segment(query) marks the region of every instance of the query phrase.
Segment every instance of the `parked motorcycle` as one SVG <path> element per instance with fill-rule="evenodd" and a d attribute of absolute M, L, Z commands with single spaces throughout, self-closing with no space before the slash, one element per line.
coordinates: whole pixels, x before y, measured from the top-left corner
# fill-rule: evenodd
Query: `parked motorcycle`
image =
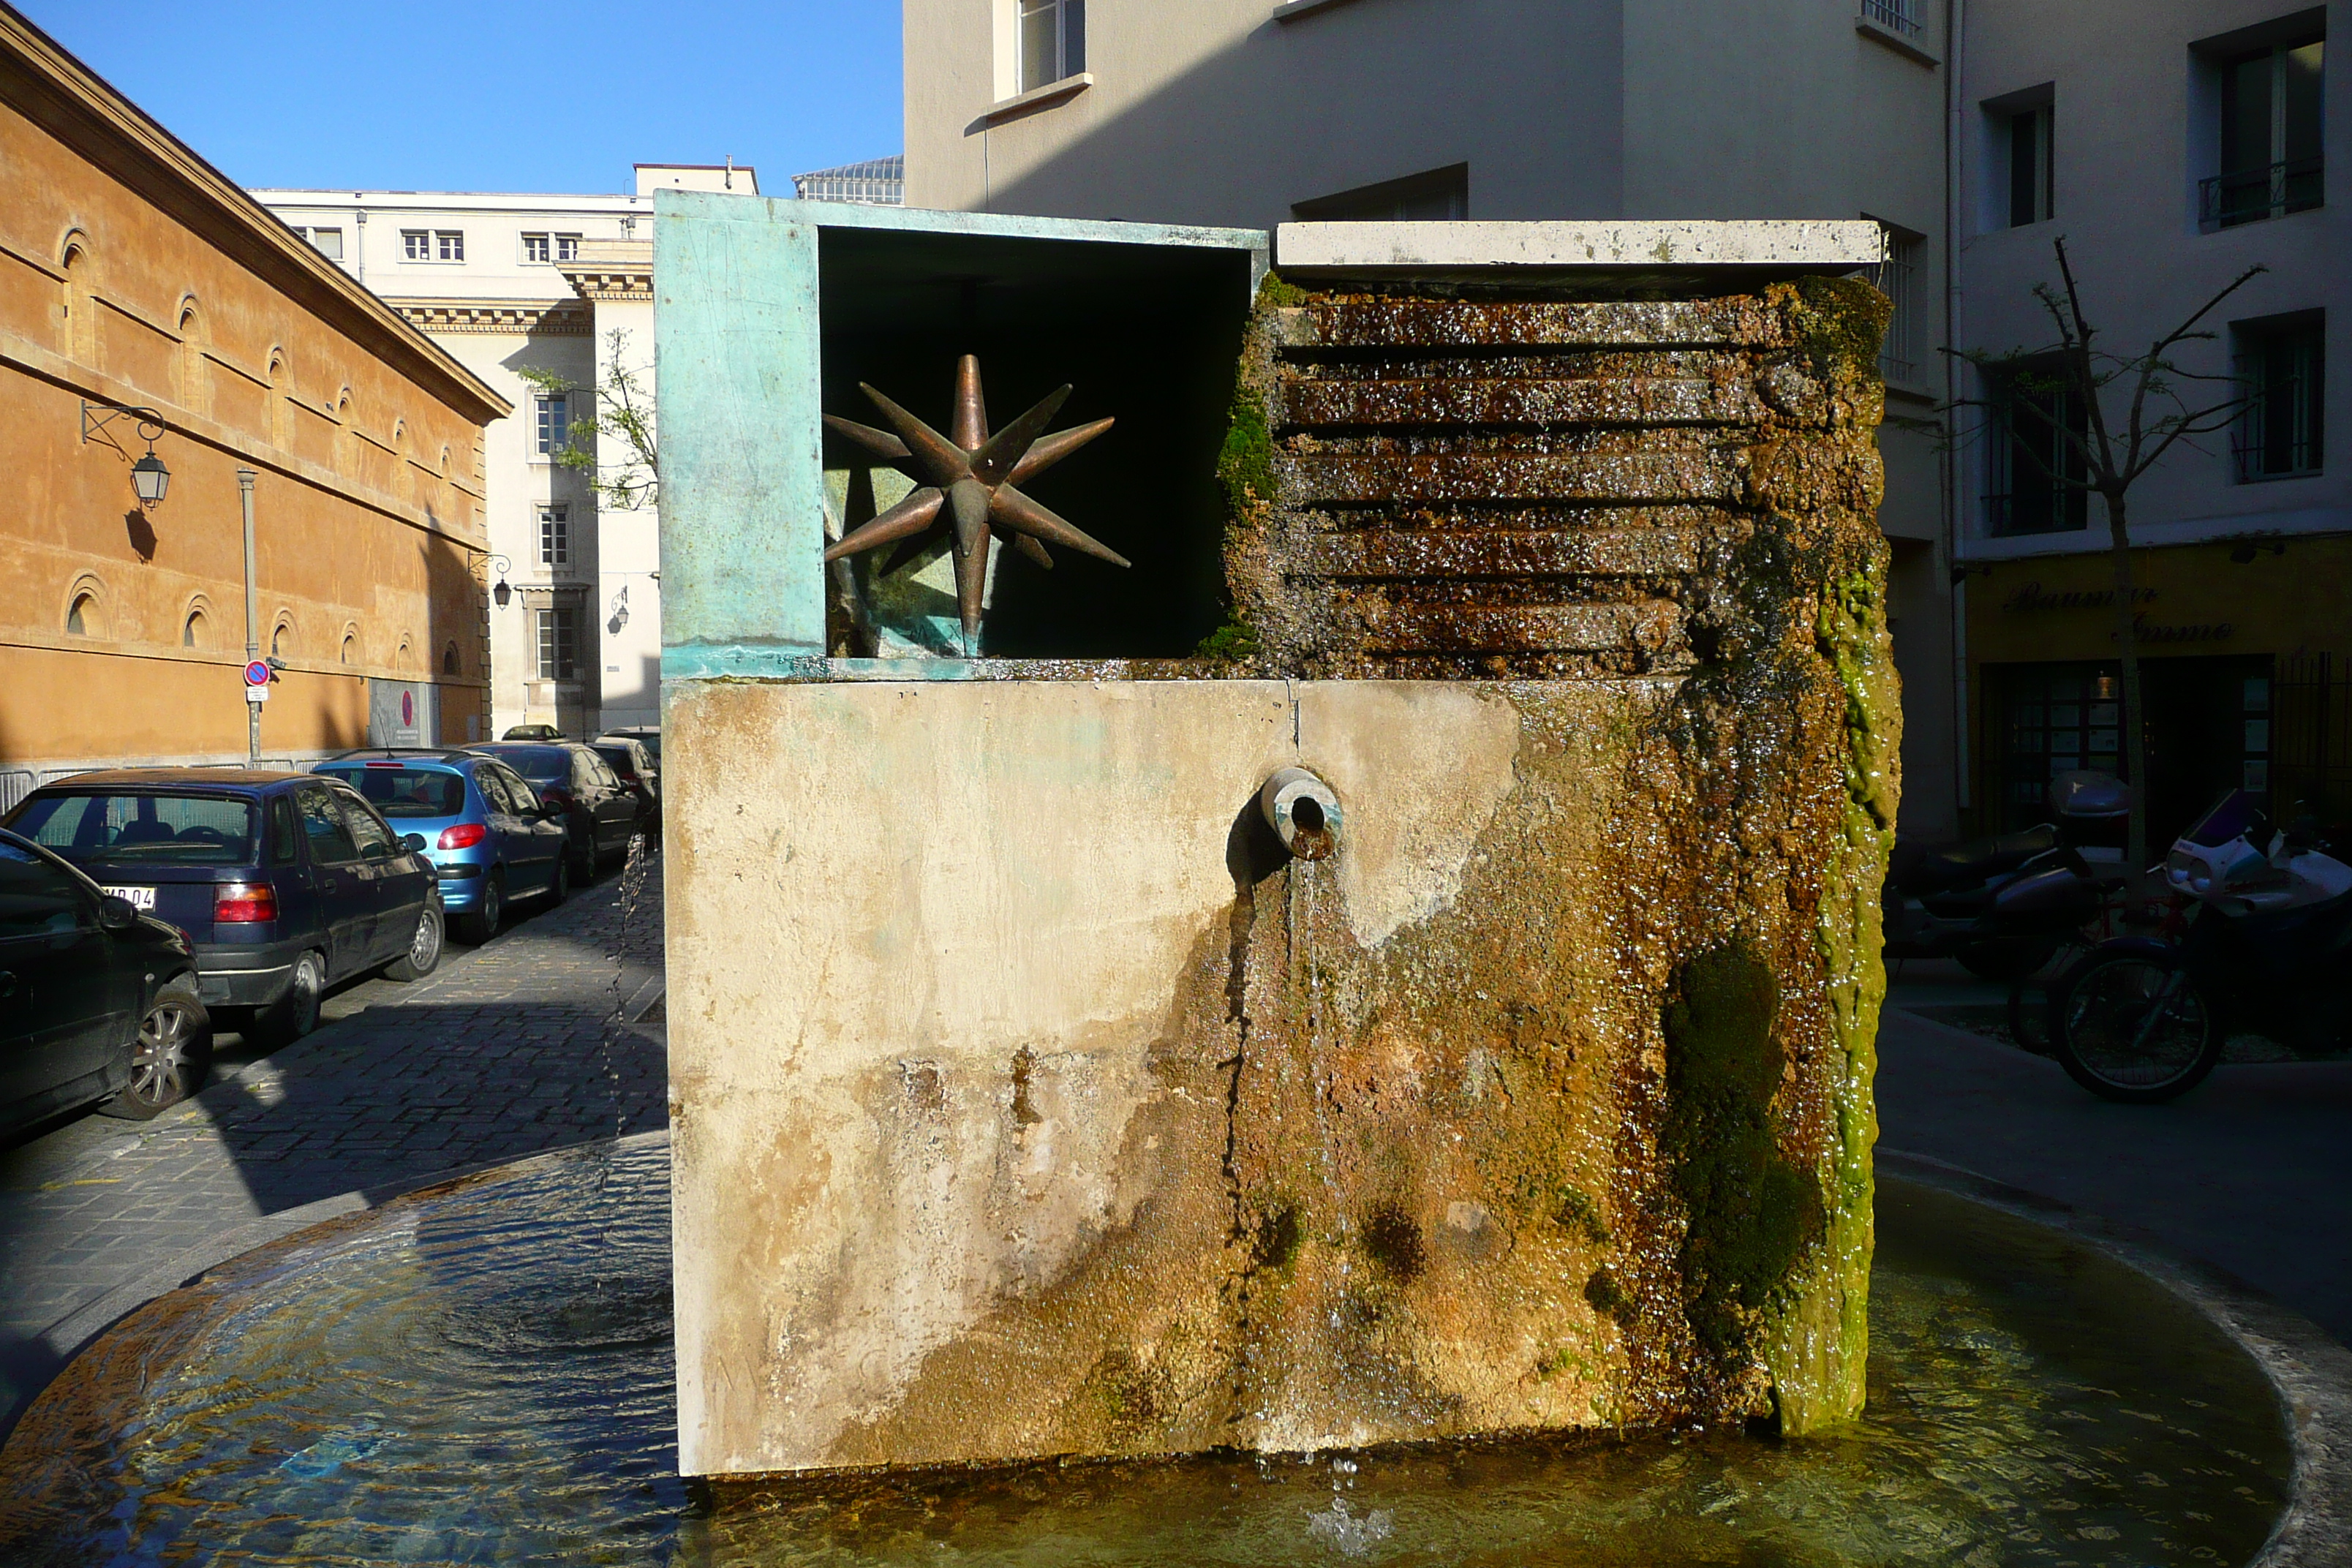
<path fill-rule="evenodd" d="M 2304 1055 L 2339 1047 L 2344 1041 L 2352 998 L 2352 867 L 2325 853 L 2309 827 L 2273 834 L 2250 795 L 2232 790 L 2172 846 L 2163 870 L 2168 886 L 2194 905 L 2179 941 L 2129 935 L 2102 943 L 2074 968 L 2053 991 L 2049 1024 L 2055 1054 L 2078 1084 L 2105 1099 L 2152 1104 L 2183 1094 L 2210 1074 L 2232 1032 L 2257 1031 Z"/>
<path fill-rule="evenodd" d="M 2016 981 L 2041 969 L 2101 910 L 2105 892 L 2078 847 L 2082 837 L 2129 810 L 2124 784 L 2108 774 L 2073 771 L 2052 784 L 2048 800 L 2056 822 L 1995 837 L 1948 846 L 1896 845 L 1882 897 L 1886 958 L 1952 958 L 1985 979 Z"/>

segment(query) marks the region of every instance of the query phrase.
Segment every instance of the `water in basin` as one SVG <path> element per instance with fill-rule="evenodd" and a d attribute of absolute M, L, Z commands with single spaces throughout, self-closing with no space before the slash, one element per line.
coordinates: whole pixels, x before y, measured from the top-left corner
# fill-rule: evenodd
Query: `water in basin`
<path fill-rule="evenodd" d="M 2258 1370 L 2199 1314 L 2125 1267 L 2043 1229 L 1941 1191 L 1882 1181 L 1867 1415 L 1836 1436 L 1783 1443 L 1724 1430 L 1612 1440 L 1495 1442 L 1276 1459 L 1213 1458 L 701 1486 L 677 1478 L 668 1309 L 667 1145 L 656 1140 L 534 1160 L 279 1243 L 142 1310 L 74 1365 L 18 1426 L 0 1460 L 0 1556 L 12 1563 L 906 1564 L 1543 1564 L 1569 1568 L 1767 1565 L 2238 1563 L 2258 1552 L 2284 1504 L 2290 1460 L 2279 1408 Z"/>

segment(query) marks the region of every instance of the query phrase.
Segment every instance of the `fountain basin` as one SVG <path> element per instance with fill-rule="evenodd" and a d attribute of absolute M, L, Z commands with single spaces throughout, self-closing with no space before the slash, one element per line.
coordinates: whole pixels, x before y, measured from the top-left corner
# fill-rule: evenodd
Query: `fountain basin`
<path fill-rule="evenodd" d="M 950 1468 L 690 1483 L 678 1479 L 669 1324 L 668 1143 L 657 1134 L 600 1149 L 537 1157 L 322 1225 L 232 1261 L 125 1319 L 45 1391 L 0 1454 L 0 1557 L 13 1563 L 143 1562 L 1182 1563 L 2320 1563 L 2344 1561 L 2310 1427 L 2347 1410 L 2342 1350 L 2293 1388 L 2293 1418 L 2266 1367 L 2208 1309 L 2082 1239 L 1946 1189 L 1882 1173 L 1867 1409 L 1829 1435 L 1780 1442 L 1726 1429 L 1436 1444 L 1341 1453 Z"/>

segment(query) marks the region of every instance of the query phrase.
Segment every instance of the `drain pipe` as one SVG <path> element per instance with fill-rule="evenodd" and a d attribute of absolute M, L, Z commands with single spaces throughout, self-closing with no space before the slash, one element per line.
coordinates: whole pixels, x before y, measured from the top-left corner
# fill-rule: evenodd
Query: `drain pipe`
<path fill-rule="evenodd" d="M 241 496 L 247 637 L 247 661 L 248 666 L 259 658 L 254 504 L 254 488 L 257 475 L 253 469 L 239 468 L 236 472 Z M 261 700 L 248 693 L 248 767 L 259 767 Z"/>
<path fill-rule="evenodd" d="M 1286 848 L 1297 859 L 1312 861 L 1328 858 L 1337 853 L 1343 816 L 1340 803 L 1331 787 L 1309 770 L 1289 766 L 1274 773 L 1263 785 L 1259 796 L 1262 812 Z"/>
<path fill-rule="evenodd" d="M 1973 804 L 1966 609 L 1968 583 L 1959 560 L 1963 531 L 1961 497 L 1963 460 L 1957 408 L 1960 370 L 1956 353 L 1948 351 L 1944 356 L 1947 390 L 1944 413 L 1945 548 L 1948 600 L 1952 701 L 1951 731 L 1954 748 L 1956 828 L 1965 835 Z M 1963 60 L 1965 0 L 1947 0 L 1944 48 L 1947 110 L 1945 120 L 1946 241 L 1944 304 L 1946 349 L 1955 349 L 1965 205 L 1962 192 L 1965 142 Z"/>

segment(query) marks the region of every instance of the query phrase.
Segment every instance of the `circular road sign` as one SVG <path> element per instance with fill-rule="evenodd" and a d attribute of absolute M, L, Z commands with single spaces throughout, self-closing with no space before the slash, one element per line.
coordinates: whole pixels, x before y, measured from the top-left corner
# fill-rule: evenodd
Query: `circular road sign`
<path fill-rule="evenodd" d="M 258 687 L 266 686 L 270 680 L 271 673 L 268 664 L 260 659 L 247 663 L 244 669 L 244 680 L 248 686 Z"/>

